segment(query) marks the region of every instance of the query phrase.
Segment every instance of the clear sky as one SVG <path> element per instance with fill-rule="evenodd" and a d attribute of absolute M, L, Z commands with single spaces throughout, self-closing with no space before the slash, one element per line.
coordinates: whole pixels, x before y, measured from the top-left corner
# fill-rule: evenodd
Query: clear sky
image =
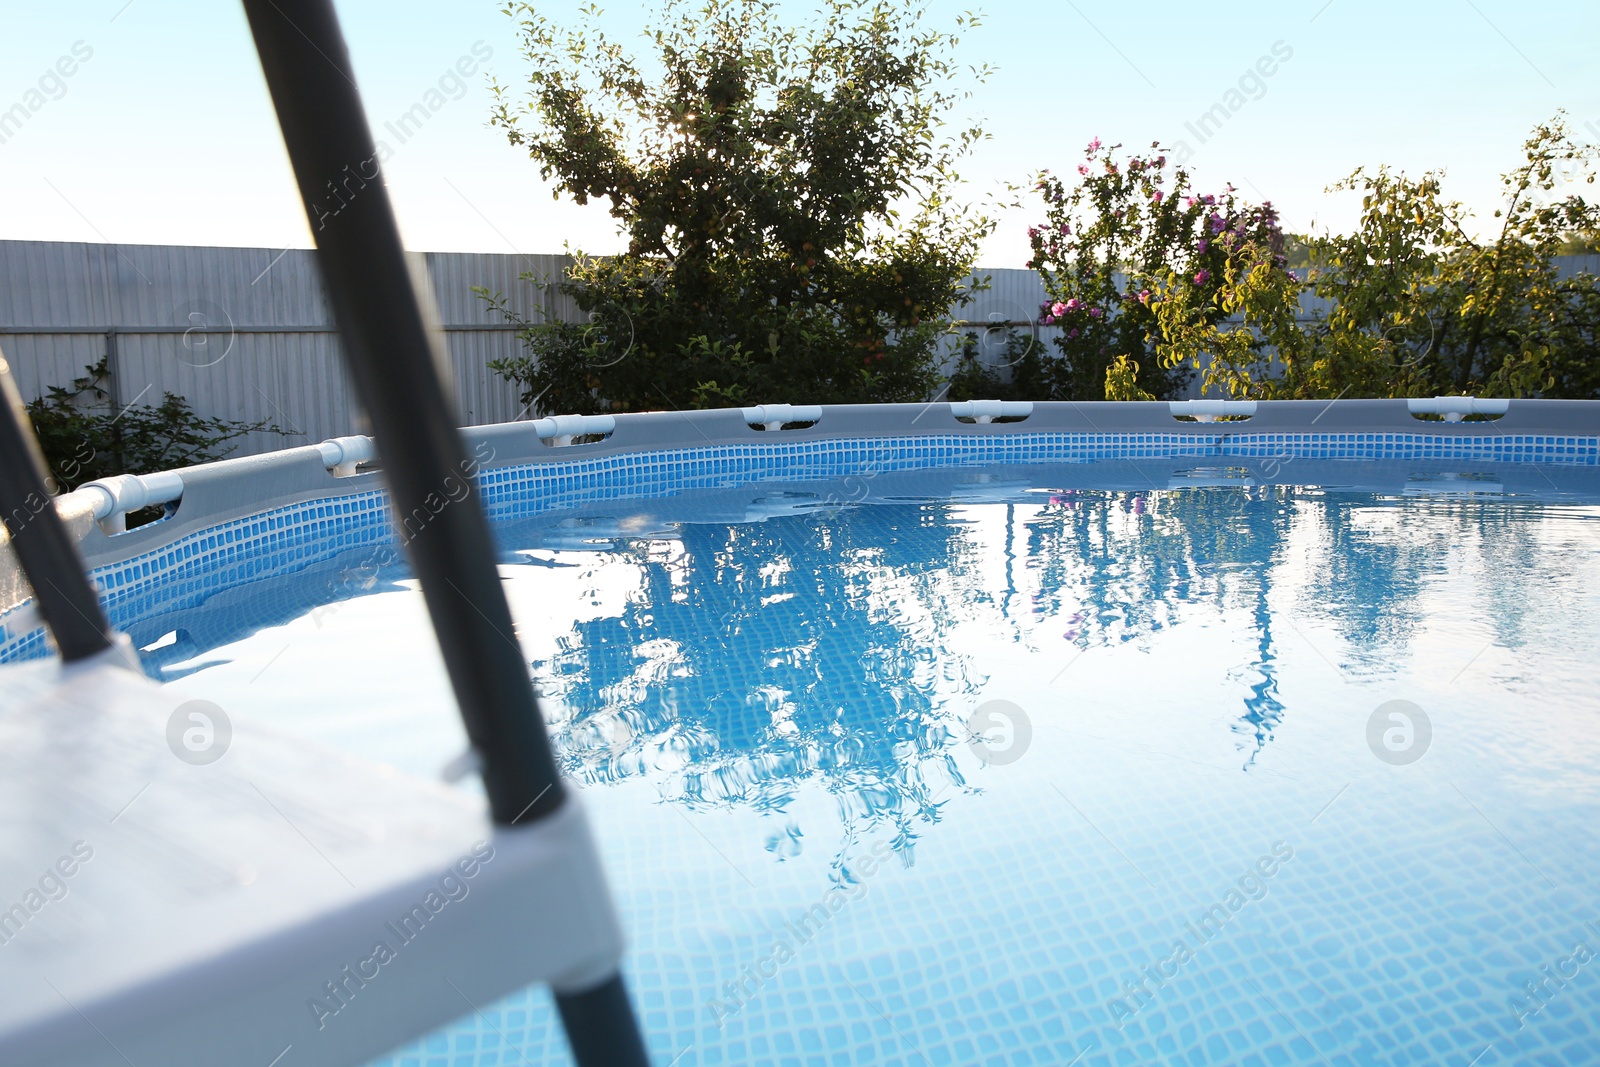
<path fill-rule="evenodd" d="M 1324 187 L 1360 164 L 1386 163 L 1413 172 L 1444 166 L 1447 192 L 1487 215 L 1529 129 L 1563 106 L 1584 138 L 1600 142 L 1600 1 L 1580 0 L 1240 0 L 1228 4 L 988 2 L 983 25 L 965 39 L 964 57 L 999 67 L 972 103 L 993 135 L 965 166 L 976 199 L 1045 167 L 1068 173 L 1092 136 L 1130 145 L 1188 142 L 1191 170 L 1205 183 L 1235 182 L 1247 196 L 1274 200 L 1292 229 L 1346 222 L 1352 206 L 1325 196 Z M 0 238 L 295 247 L 312 244 L 240 7 L 224 0 L 93 0 L 71 4 L 0 0 L 0 111 L 30 100 L 44 103 L 0 145 Z M 606 209 L 553 201 L 531 162 L 485 124 L 490 100 L 480 72 L 395 151 L 385 168 L 408 245 L 430 251 L 606 252 L 617 247 Z M 521 83 L 527 67 L 497 0 L 343 0 L 338 4 L 373 127 L 379 131 L 420 100 L 476 45 L 503 83 Z M 1246 84 L 1245 104 L 1202 143 L 1188 128 L 1276 46 L 1283 58 L 1270 77 Z M 987 267 L 1021 267 L 1030 211 L 1008 212 L 980 260 Z M 605 4 L 612 31 L 627 39 L 641 23 L 646 4 Z M 967 5 L 930 0 L 930 20 L 947 25 Z M 552 15 L 576 10 L 576 0 L 546 4 Z M 72 75 L 51 74 L 64 55 Z M 803 15 L 810 5 L 788 1 L 784 8 Z"/>

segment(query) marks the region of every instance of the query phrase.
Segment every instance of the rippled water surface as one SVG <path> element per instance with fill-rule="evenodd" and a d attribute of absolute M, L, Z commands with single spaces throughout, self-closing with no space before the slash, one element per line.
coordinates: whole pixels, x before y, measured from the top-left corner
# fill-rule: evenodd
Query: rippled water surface
<path fill-rule="evenodd" d="M 1585 491 L 1511 490 L 1495 471 L 1427 472 L 1384 489 L 1254 484 L 1248 471 L 1196 468 L 1126 476 L 1123 487 L 1057 469 L 1009 469 L 851 484 L 771 486 L 558 514 L 502 530 L 502 576 L 565 768 L 591 810 L 631 942 L 626 966 L 658 1064 L 1470 1064 L 1600 1063 L 1600 727 L 1600 509 Z M 393 557 L 350 555 L 336 565 L 132 628 L 150 670 L 174 688 L 429 776 L 465 745 L 414 580 Z M 383 1064 L 565 1064 L 565 1048 L 546 995 L 530 990 L 394 1054 Z"/>

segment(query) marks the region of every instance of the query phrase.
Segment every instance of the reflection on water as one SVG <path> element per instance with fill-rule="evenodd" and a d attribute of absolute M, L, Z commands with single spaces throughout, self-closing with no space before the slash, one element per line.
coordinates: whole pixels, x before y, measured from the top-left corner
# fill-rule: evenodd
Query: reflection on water
<path fill-rule="evenodd" d="M 975 1063 L 985 1042 L 1007 1063 L 1202 1063 L 1597 1062 L 1594 1035 L 1548 1013 L 1524 1026 L 1506 1003 L 1591 920 L 1600 757 L 1592 674 L 1600 652 L 1600 559 L 1594 477 L 1561 496 L 1528 467 L 1481 474 L 1294 461 L 1292 475 L 1320 488 L 1270 484 L 1259 467 L 1143 461 L 871 478 L 864 492 L 812 483 L 769 484 L 675 499 L 599 504 L 500 527 L 501 575 L 566 771 L 581 783 L 633 949 L 625 968 L 639 985 L 658 1063 L 745 1064 L 782 1048 L 827 1050 L 831 1062 Z M 127 623 L 150 671 L 187 694 L 418 775 L 432 775 L 465 744 L 417 587 L 402 563 L 363 549 L 191 605 L 170 604 Z M 524 992 L 410 1048 L 392 1065 L 451 1054 L 452 1063 L 568 1063 L 549 999 Z M 1294 863 L 1173 981 L 1127 1026 L 1109 1009 L 1270 845 L 1293 847 Z M 1004 700 L 1031 718 L 1030 748 L 1015 762 L 985 764 L 967 747 L 973 711 Z M 1379 756 L 1367 734 L 1375 708 L 1409 700 L 1432 720 L 1426 758 L 1400 766 Z M 824 899 L 850 902 L 727 1019 L 711 1009 L 772 956 L 774 943 Z M 1575 1018 L 1595 1015 L 1594 989 L 1573 983 L 1561 993 Z M 903 861 L 873 876 L 859 859 L 889 845 Z M 1448 993 L 1449 1022 L 1421 1033 Z"/>
<path fill-rule="evenodd" d="M 1528 588 L 1548 585 L 1559 600 L 1569 560 L 1560 545 L 1540 545 L 1550 508 L 1498 499 L 1398 497 L 1223 481 L 1205 487 L 1141 492 L 1029 488 L 1013 482 L 978 499 L 888 503 L 811 511 L 772 509 L 755 522 L 593 521 L 584 540 L 573 540 L 571 520 L 547 542 L 535 531 L 520 540 L 628 588 L 620 609 L 573 625 L 532 668 L 546 694 L 566 771 L 590 784 L 646 775 L 663 796 L 694 808 L 742 806 L 781 814 L 802 782 L 817 781 L 836 799 L 848 847 L 871 828 L 892 826 L 896 847 L 908 851 L 950 796 L 969 788 L 952 754 L 994 670 L 974 653 L 973 634 L 1015 645 L 1050 671 L 1072 651 L 1126 644 L 1146 649 L 1174 628 L 1215 626 L 1239 632 L 1251 657 L 1226 669 L 1242 694 L 1229 721 L 1244 770 L 1250 770 L 1292 711 L 1279 695 L 1280 644 L 1286 631 L 1330 630 L 1341 638 L 1328 665 L 1352 677 L 1397 671 L 1426 612 L 1421 598 L 1430 584 L 1461 582 L 1509 649 L 1527 640 Z M 788 825 L 768 842 L 776 856 L 799 847 L 796 828 Z M 651 525 L 648 536 L 629 536 L 628 523 Z"/>
<path fill-rule="evenodd" d="M 836 799 L 850 839 L 865 827 L 892 822 L 898 848 L 911 848 L 918 824 L 937 820 L 940 793 L 965 784 L 948 750 L 963 734 L 952 712 L 985 681 L 969 656 L 943 641 L 963 605 L 989 598 L 969 562 L 974 550 L 934 509 L 896 508 L 892 534 L 857 510 L 807 518 L 789 515 L 741 526 L 682 524 L 674 540 L 623 540 L 610 562 L 636 568 L 636 582 L 621 613 L 575 625 L 552 658 L 532 665 L 544 691 L 557 702 L 550 712 L 566 770 L 587 782 L 609 782 L 631 775 L 660 771 L 662 794 L 692 807 L 746 805 L 765 812 L 783 812 L 801 781 L 818 778 Z M 783 830 L 772 851 L 794 847 Z"/>

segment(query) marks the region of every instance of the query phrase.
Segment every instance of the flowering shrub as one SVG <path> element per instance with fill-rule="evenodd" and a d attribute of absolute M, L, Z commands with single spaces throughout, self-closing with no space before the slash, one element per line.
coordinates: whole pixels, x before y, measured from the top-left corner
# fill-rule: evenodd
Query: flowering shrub
<path fill-rule="evenodd" d="M 1036 184 L 1046 206 L 1044 224 L 1028 230 L 1032 249 L 1027 266 L 1041 273 L 1048 295 L 1038 321 L 1062 328 L 1056 344 L 1060 355 L 1048 361 L 1046 373 L 1052 399 L 1127 399 L 1139 394 L 1167 398 L 1182 390 L 1191 373 L 1181 361 L 1159 361 L 1160 325 L 1154 306 L 1158 292 L 1173 296 L 1178 289 L 1203 322 L 1217 323 L 1226 315 L 1219 299 L 1230 255 L 1246 245 L 1267 249 L 1281 269 L 1284 240 L 1271 204 L 1254 206 L 1240 200 L 1231 185 L 1221 194 L 1198 193 L 1183 168 L 1170 164 L 1159 144 L 1151 144 L 1149 153 L 1116 160 L 1119 145 L 1105 146 L 1097 138 L 1088 145 L 1072 186 L 1046 171 Z M 1108 374 L 1115 366 L 1115 387 L 1108 393 Z"/>
<path fill-rule="evenodd" d="M 1437 173 L 1411 179 L 1386 169 L 1359 170 L 1330 190 L 1362 193 L 1362 213 L 1355 231 L 1309 239 L 1306 279 L 1286 273 L 1274 248 L 1247 231 L 1234 231 L 1210 292 L 1189 285 L 1179 268 L 1166 271 L 1153 296 L 1156 348 L 1164 367 L 1191 366 L 1202 370 L 1204 389 L 1237 397 L 1309 399 L 1464 394 L 1507 396 L 1600 397 L 1600 284 L 1587 272 L 1563 275 L 1552 259 L 1565 248 L 1600 238 L 1600 206 L 1558 191 L 1568 183 L 1592 184 L 1599 148 L 1574 142 L 1560 116 L 1536 128 L 1525 146 L 1526 161 L 1502 178 L 1506 196 L 1492 240 L 1471 237 L 1469 215 L 1460 203 L 1445 200 Z M 1327 313 L 1301 313 L 1300 294 L 1308 291 L 1332 305 Z"/>
<path fill-rule="evenodd" d="M 1204 393 L 1256 398 L 1327 398 L 1470 394 L 1600 397 L 1600 280 L 1587 272 L 1562 273 L 1553 258 L 1566 250 L 1600 245 L 1600 207 L 1568 191 L 1573 184 L 1593 184 L 1600 147 L 1574 141 L 1561 115 L 1529 135 L 1524 162 L 1503 177 L 1504 203 L 1488 236 L 1473 237 L 1471 216 L 1461 204 L 1444 199 L 1440 177 L 1359 169 L 1329 191 L 1362 194 L 1361 217 L 1353 232 L 1286 240 L 1270 203 L 1255 206 L 1239 201 L 1230 185 L 1221 196 L 1196 193 L 1182 167 L 1169 167 L 1159 146 L 1118 163 L 1111 148 L 1090 142 L 1073 188 L 1046 173 L 1036 186 L 1046 201 L 1046 223 L 1031 230 L 1032 258 L 1050 293 L 1039 320 L 1064 330 L 1043 372 L 1051 396 L 1063 399 L 1146 399 L 1170 396 L 1198 371 Z M 1291 242 L 1304 267 L 1291 272 L 1284 254 Z M 1311 313 L 1301 303 L 1308 292 L 1328 310 Z"/>

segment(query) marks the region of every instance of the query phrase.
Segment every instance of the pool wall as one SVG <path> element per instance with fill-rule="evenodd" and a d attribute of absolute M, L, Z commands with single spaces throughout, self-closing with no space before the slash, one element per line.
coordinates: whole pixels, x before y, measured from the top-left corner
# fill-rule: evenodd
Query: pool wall
<path fill-rule="evenodd" d="M 1516 400 L 1497 420 L 1452 422 L 1419 420 L 1403 400 L 1261 401 L 1248 418 L 1211 422 L 1183 421 L 1166 402 L 1033 403 L 1017 422 L 962 422 L 951 403 L 824 406 L 787 412 L 801 424 L 764 430 L 750 408 L 626 414 L 562 426 L 563 430 L 607 428 L 604 438 L 550 444 L 531 421 L 463 429 L 468 461 L 459 482 L 443 486 L 430 507 L 394 524 L 379 469 L 338 476 L 328 468 L 324 453 L 313 445 L 183 469 L 181 498 L 163 519 L 116 535 L 82 522 L 79 545 L 113 622 L 186 608 L 245 583 L 295 572 L 350 552 L 393 550 L 425 528 L 432 515 L 463 497 L 467 478 L 476 478 L 490 519 L 507 520 L 608 499 L 647 499 L 762 480 L 819 480 L 938 468 L 1210 457 L 1277 468 L 1292 460 L 1366 460 L 1600 468 L 1600 401 Z M 50 645 L 30 610 L 12 553 L 0 553 L 0 614 L 0 663 L 46 655 Z"/>

